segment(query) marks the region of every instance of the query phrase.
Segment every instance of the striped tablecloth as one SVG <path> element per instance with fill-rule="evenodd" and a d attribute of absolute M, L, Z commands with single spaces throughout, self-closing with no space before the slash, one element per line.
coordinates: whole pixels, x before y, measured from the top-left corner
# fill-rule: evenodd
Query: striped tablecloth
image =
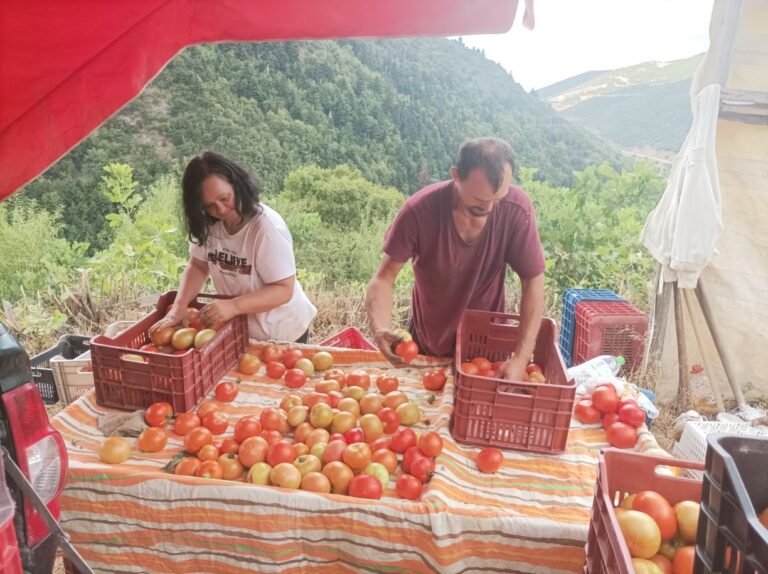
<path fill-rule="evenodd" d="M 503 467 L 493 476 L 477 472 L 473 461 L 479 449 L 460 446 L 452 440 L 448 427 L 452 406 L 452 379 L 433 401 L 421 385 L 417 369 L 391 369 L 377 352 L 334 349 L 335 363 L 345 369 L 364 368 L 373 375 L 388 370 L 401 377 L 401 388 L 422 406 L 423 420 L 415 429 L 431 427 L 442 435 L 446 446 L 437 461 L 437 470 L 419 502 L 401 500 L 390 489 L 381 500 L 375 501 L 167 474 L 161 468 L 181 447 L 180 438 L 171 432 L 167 448 L 158 454 L 135 453 L 122 465 L 101 464 L 95 451 L 104 437 L 97 429 L 97 417 L 111 410 L 97 405 L 92 390 L 54 417 L 53 424 L 63 434 L 69 453 L 68 480 L 61 499 L 61 523 L 87 562 L 98 572 L 173 573 L 317 572 L 322 573 L 371 572 L 404 573 L 442 572 L 455 574 L 473 572 L 554 573 L 581 572 L 596 474 L 597 453 L 606 445 L 603 429 L 572 423 L 567 450 L 563 455 L 534 455 L 507 450 Z M 238 399 L 227 407 L 231 422 L 277 403 L 288 390 L 263 376 L 245 377 L 233 371 L 228 376 L 242 379 Z M 654 439 L 645 431 L 646 444 Z"/>

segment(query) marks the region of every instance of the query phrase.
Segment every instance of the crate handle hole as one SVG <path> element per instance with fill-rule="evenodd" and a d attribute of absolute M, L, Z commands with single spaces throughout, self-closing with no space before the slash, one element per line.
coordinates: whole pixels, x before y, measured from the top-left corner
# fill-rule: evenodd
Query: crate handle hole
<path fill-rule="evenodd" d="M 520 324 L 519 320 L 507 317 L 499 316 L 495 316 L 490 318 L 490 324 L 508 328 L 518 328 Z"/>

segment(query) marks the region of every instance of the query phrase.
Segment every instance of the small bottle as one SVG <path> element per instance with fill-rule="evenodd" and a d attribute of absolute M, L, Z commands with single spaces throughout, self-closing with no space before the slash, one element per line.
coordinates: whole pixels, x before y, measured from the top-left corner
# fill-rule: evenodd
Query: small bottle
<path fill-rule="evenodd" d="M 618 373 L 625 361 L 623 356 L 614 357 L 610 355 L 602 355 L 593 358 L 579 365 L 574 366 L 567 370 L 568 377 L 575 379 L 576 385 L 586 384 L 592 381 L 596 381 L 600 379 L 613 377 Z"/>

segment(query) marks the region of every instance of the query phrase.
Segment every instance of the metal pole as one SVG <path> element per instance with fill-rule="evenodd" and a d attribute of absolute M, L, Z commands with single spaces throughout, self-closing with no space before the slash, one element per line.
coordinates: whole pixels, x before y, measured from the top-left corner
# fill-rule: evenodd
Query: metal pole
<path fill-rule="evenodd" d="M 696 340 L 701 353 L 707 375 L 708 380 L 714 396 L 718 411 L 721 412 L 725 410 L 723 400 L 717 382 L 714 377 L 715 373 L 708 358 L 708 354 L 704 348 L 704 335 L 700 330 L 699 323 L 694 314 L 694 310 L 692 300 L 693 295 L 689 289 L 682 289 L 683 295 L 688 311 Z"/>

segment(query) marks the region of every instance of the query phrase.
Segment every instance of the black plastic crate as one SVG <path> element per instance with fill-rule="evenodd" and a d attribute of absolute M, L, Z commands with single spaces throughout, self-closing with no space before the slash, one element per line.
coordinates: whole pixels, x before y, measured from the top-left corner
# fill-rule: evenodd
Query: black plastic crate
<path fill-rule="evenodd" d="M 56 345 L 30 359 L 30 364 L 34 381 L 40 393 L 41 397 L 46 404 L 54 404 L 58 402 L 59 398 L 52 369 L 50 365 L 50 360 L 59 355 L 68 360 L 74 359 L 88 350 L 90 337 L 78 335 L 64 335 L 59 340 Z"/>
<path fill-rule="evenodd" d="M 768 506 L 768 439 L 719 434 L 710 434 L 707 438 L 708 443 L 702 492 L 701 509 L 698 525 L 694 574 L 728 573 L 733 574 L 768 574 L 768 531 L 758 520 L 758 513 Z"/>

